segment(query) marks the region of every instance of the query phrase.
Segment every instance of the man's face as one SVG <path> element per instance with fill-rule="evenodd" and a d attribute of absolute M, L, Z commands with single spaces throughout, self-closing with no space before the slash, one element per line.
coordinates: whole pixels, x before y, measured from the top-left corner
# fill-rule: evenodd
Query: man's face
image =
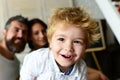
<path fill-rule="evenodd" d="M 17 21 L 12 21 L 10 25 L 9 26 L 8 30 L 6 31 L 5 38 L 6 45 L 7 47 L 11 52 L 18 53 L 22 52 L 24 50 L 27 40 L 27 34 L 28 34 L 27 30 L 27 26 L 24 24 Z"/>

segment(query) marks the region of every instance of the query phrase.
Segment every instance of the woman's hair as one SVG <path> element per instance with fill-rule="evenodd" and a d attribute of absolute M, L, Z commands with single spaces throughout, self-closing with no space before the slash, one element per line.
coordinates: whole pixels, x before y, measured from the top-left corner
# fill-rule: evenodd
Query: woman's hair
<path fill-rule="evenodd" d="M 47 33 L 48 41 L 50 42 L 51 39 L 53 34 L 54 34 L 56 27 L 54 26 L 58 23 L 72 24 L 77 26 L 75 27 L 80 27 L 81 29 L 81 27 L 85 29 L 86 29 L 87 33 L 86 38 L 87 36 L 87 45 L 88 45 L 99 40 L 100 37 L 99 28 L 94 20 L 90 18 L 89 14 L 86 12 L 85 11 L 82 7 L 68 7 L 66 8 L 60 8 L 54 9 L 52 14 L 49 19 L 48 24 L 48 29 Z"/>
<path fill-rule="evenodd" d="M 44 27 L 46 31 L 47 29 L 47 25 L 41 20 L 37 18 L 33 18 L 35 19 L 31 19 L 29 22 L 28 37 L 30 37 L 32 33 L 32 28 L 34 24 L 38 23 Z M 34 48 L 32 40 L 28 39 L 28 45 L 33 51 Z"/>

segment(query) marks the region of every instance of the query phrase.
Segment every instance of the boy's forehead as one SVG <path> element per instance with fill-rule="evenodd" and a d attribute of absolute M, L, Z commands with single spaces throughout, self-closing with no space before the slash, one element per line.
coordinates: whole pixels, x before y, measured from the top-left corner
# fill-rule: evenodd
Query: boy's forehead
<path fill-rule="evenodd" d="M 66 34 L 67 35 L 73 34 L 77 36 L 77 37 L 81 37 L 85 38 L 87 36 L 86 33 L 85 29 L 77 25 L 69 23 L 59 22 L 60 23 L 56 23 L 54 26 L 52 37 L 54 35 L 61 35 Z M 73 36 L 74 35 L 72 35 L 72 36 Z"/>
<path fill-rule="evenodd" d="M 56 28 L 55 33 L 59 33 L 58 34 L 61 32 L 69 34 L 73 33 L 74 34 L 79 35 L 83 34 L 84 35 L 86 31 L 84 31 L 86 30 L 81 27 L 77 27 L 76 25 L 72 24 L 56 24 Z"/>
<path fill-rule="evenodd" d="M 57 29 L 66 29 L 71 27 L 75 28 L 73 27 L 80 29 L 81 29 L 83 28 L 75 24 L 62 22 L 58 22 L 60 23 L 57 23 L 53 26 Z"/>

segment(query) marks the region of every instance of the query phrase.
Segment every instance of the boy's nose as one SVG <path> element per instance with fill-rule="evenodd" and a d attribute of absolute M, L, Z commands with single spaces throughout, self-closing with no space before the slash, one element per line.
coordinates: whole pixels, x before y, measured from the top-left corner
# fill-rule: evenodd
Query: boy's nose
<path fill-rule="evenodd" d="M 72 42 L 71 44 L 70 42 L 63 45 L 66 47 L 64 47 L 66 51 L 73 51 L 73 47 Z"/>

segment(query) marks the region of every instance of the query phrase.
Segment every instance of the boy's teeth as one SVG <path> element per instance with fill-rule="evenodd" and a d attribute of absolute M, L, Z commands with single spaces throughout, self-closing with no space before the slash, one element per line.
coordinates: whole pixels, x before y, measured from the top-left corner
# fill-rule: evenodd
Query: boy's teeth
<path fill-rule="evenodd" d="M 72 56 L 69 56 L 61 55 L 66 58 L 70 58 Z"/>

